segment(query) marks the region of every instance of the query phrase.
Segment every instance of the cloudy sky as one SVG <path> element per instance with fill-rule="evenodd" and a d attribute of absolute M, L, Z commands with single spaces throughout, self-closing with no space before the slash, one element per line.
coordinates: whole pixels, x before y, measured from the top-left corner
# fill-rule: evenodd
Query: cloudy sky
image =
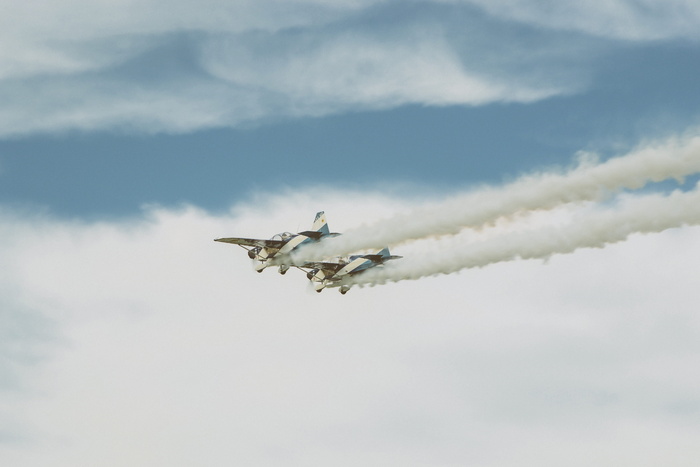
<path fill-rule="evenodd" d="M 0 464 L 16 466 L 288 465 L 523 466 L 692 466 L 700 455 L 700 282 L 700 212 L 696 185 L 700 162 L 700 4 L 694 0 L 415 0 L 204 0 L 197 2 L 150 0 L 25 0 L 0 3 Z M 211 240 L 222 236 L 270 237 L 277 232 L 307 230 L 319 210 L 325 210 L 332 231 L 348 232 L 347 239 L 382 238 L 403 258 L 374 286 L 358 285 L 343 297 L 335 289 L 313 294 L 301 272 L 255 274 L 243 250 Z"/>

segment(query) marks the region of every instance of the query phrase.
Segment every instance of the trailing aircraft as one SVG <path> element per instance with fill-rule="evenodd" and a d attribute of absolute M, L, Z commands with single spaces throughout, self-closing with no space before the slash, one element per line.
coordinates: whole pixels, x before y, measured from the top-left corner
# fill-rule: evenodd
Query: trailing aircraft
<path fill-rule="evenodd" d="M 250 258 L 257 261 L 255 268 L 256 272 L 261 272 L 271 264 L 279 265 L 279 274 L 285 274 L 291 265 L 285 262 L 293 250 L 301 245 L 319 241 L 324 238 L 336 236 L 341 234 L 330 232 L 324 212 L 322 211 L 317 213 L 311 230 L 293 234 L 289 232 L 280 233 L 267 240 L 231 237 L 215 239 L 214 241 L 238 245 L 247 250 Z"/>
<path fill-rule="evenodd" d="M 355 255 L 340 258 L 336 261 L 320 262 L 307 262 L 299 269 L 310 269 L 307 273 L 307 278 L 312 281 L 315 290 L 319 293 L 326 287 L 339 287 L 342 295 L 346 294 L 352 285 L 348 283 L 348 278 L 354 276 L 374 267 L 382 265 L 387 261 L 402 258 L 402 256 L 395 256 L 391 255 L 388 247 L 383 249 L 375 254 Z"/>

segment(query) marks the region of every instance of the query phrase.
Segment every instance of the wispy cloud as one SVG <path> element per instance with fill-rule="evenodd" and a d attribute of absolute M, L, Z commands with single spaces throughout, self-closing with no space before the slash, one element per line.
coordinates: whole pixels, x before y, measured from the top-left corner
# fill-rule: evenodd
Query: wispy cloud
<path fill-rule="evenodd" d="M 525 0 L 443 0 L 449 3 L 459 3 L 477 5 L 495 16 L 547 28 L 579 31 L 583 33 L 604 37 L 624 39 L 631 41 L 650 41 L 664 39 L 699 39 L 700 7 L 694 0 L 608 0 L 581 2 L 570 0 L 535 1 Z"/>
<path fill-rule="evenodd" d="M 482 12 L 484 6 L 446 2 L 321 2 L 223 2 L 211 0 L 195 7 L 186 3 L 166 4 L 153 0 L 136 5 L 127 1 L 93 2 L 74 0 L 68 3 L 26 2 L 5 7 L 0 23 L 0 37 L 6 46 L 0 53 L 0 136 L 82 129 L 126 128 L 146 132 L 183 132 L 206 128 L 238 125 L 266 119 L 328 114 L 365 109 L 380 109 L 409 104 L 440 105 L 479 105 L 495 102 L 529 102 L 579 90 L 584 87 L 592 74 L 586 63 L 601 50 L 597 40 L 567 36 L 555 28 L 548 30 L 512 22 L 510 17 Z"/>

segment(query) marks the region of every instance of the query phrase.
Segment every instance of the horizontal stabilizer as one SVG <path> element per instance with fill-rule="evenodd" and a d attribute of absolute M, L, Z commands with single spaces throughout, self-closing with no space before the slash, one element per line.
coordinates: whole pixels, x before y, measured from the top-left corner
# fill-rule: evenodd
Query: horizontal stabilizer
<path fill-rule="evenodd" d="M 326 233 L 319 231 L 302 231 L 304 232 L 299 232 L 300 235 L 303 235 L 314 240 L 319 240 L 323 238 L 329 237 L 333 237 L 341 235 L 340 233 Z"/>
<path fill-rule="evenodd" d="M 299 235 L 303 235 L 314 240 L 319 240 L 323 237 L 324 233 L 317 231 L 302 231 L 304 232 L 299 232 Z"/>
<path fill-rule="evenodd" d="M 398 256 L 394 255 L 385 256 L 380 254 L 370 254 L 362 256 L 366 259 L 367 259 L 376 263 L 383 263 L 390 260 L 398 259 L 403 258 L 402 256 Z"/>

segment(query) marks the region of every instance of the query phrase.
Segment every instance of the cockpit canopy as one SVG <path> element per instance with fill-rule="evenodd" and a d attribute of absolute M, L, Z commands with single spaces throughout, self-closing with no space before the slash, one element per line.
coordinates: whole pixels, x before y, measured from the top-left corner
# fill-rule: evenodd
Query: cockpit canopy
<path fill-rule="evenodd" d="M 294 236 L 292 233 L 288 232 L 284 232 L 274 235 L 272 238 L 272 240 L 280 240 L 285 241 L 289 239 Z"/>

